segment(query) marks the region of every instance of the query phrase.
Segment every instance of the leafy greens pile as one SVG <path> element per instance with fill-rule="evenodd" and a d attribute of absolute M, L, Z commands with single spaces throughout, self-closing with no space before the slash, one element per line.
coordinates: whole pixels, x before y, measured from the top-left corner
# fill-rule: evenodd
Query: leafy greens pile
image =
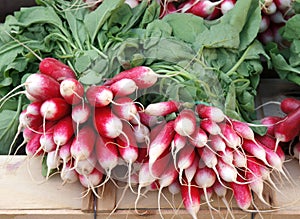
<path fill-rule="evenodd" d="M 143 0 L 137 7 L 132 9 L 122 0 L 105 0 L 95 11 L 91 11 L 87 8 L 76 5 L 73 1 L 51 0 L 39 0 L 36 6 L 22 9 L 7 17 L 4 23 L 0 25 L 0 95 L 3 96 L 23 82 L 28 75 L 38 71 L 39 60 L 33 53 L 42 58 L 47 57 L 53 57 L 62 60 L 74 69 L 80 81 L 87 86 L 93 84 L 100 84 L 107 78 L 111 77 L 124 69 L 140 65 L 149 66 L 164 76 L 156 89 L 148 92 L 156 95 L 146 95 L 140 101 L 160 101 L 164 99 L 174 99 L 191 103 L 203 102 L 217 106 L 223 109 L 228 116 L 242 120 L 251 121 L 255 119 L 254 100 L 261 73 L 263 69 L 261 62 L 261 55 L 268 58 L 261 44 L 256 39 L 261 19 L 259 0 L 248 0 L 238 1 L 233 9 L 216 21 L 207 21 L 189 14 L 170 14 L 159 20 L 160 6 L 156 1 Z M 0 132 L 0 154 L 6 154 L 17 130 L 19 113 L 28 102 L 20 96 L 12 98 L 1 107 L 0 118 L 1 125 Z"/>

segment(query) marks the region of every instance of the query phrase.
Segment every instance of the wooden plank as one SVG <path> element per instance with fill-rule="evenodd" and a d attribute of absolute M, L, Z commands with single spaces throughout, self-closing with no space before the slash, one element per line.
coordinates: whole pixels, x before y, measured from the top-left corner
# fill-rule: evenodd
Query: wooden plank
<path fill-rule="evenodd" d="M 28 159 L 24 156 L 16 156 L 8 160 L 8 156 L 0 156 L 0 209 L 18 209 L 16 210 L 25 209 L 81 209 L 82 205 L 82 201 L 81 194 L 83 189 L 79 182 L 78 183 L 62 185 L 62 181 L 59 175 L 52 176 L 47 182 L 41 174 L 41 158 Z"/>

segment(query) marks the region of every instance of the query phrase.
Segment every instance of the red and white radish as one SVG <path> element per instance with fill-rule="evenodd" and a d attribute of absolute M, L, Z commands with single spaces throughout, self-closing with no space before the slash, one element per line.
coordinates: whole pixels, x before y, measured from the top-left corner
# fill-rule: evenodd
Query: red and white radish
<path fill-rule="evenodd" d="M 84 92 L 84 88 L 82 84 L 77 80 L 73 78 L 67 78 L 60 82 L 60 90 L 61 96 L 65 99 L 68 104 L 74 105 L 78 104 L 83 101 Z"/>
<path fill-rule="evenodd" d="M 113 93 L 108 87 L 101 85 L 93 85 L 88 88 L 86 92 L 86 97 L 90 105 L 94 107 L 101 107 L 109 105 L 112 101 L 114 96 L 113 97 Z"/>
<path fill-rule="evenodd" d="M 190 136 L 195 132 L 196 128 L 196 120 L 195 113 L 190 109 L 183 109 L 178 115 L 175 119 L 174 128 L 174 129 L 179 135 L 184 136 Z"/>

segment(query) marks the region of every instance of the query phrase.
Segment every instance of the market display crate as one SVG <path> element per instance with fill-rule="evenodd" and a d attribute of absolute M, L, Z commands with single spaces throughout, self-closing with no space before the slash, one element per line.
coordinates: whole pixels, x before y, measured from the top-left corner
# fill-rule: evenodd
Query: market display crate
<path fill-rule="evenodd" d="M 104 193 L 101 199 L 95 198 L 91 192 L 83 198 L 84 188 L 78 183 L 61 185 L 63 184 L 58 176 L 53 176 L 47 181 L 40 175 L 41 171 L 39 163 L 42 161 L 38 158 L 29 160 L 24 156 L 16 156 L 12 158 L 5 156 L 0 156 L 0 163 L 1 167 L 0 172 L 0 217 L 4 219 L 16 218 L 20 219 L 51 218 L 55 219 L 66 218 L 92 218 L 96 210 L 97 218 L 160 218 L 157 203 L 157 192 L 151 192 L 147 193 L 147 197 L 142 197 L 138 205 L 137 211 L 144 214 L 140 215 L 135 212 L 134 205 L 136 195 L 128 190 L 123 194 L 124 189 L 117 189 L 111 182 L 105 185 Z M 265 212 L 257 213 L 249 213 L 239 210 L 235 205 L 234 201 L 230 202 L 231 193 L 227 197 L 235 217 L 238 218 L 260 218 L 260 214 L 265 218 L 282 218 L 285 214 L 292 218 L 296 218 L 300 216 L 300 197 L 299 199 L 300 171 L 298 160 L 288 158 L 285 166 L 293 181 L 293 185 L 283 178 L 275 180 L 280 191 L 266 189 L 264 197 L 274 208 L 270 209 L 255 198 L 256 207 Z M 164 194 L 169 201 L 174 204 L 175 210 L 171 208 L 169 203 L 161 196 L 161 211 L 165 218 L 191 218 L 190 216 L 182 206 L 180 195 L 173 197 L 168 191 L 164 190 Z M 217 197 L 213 197 L 211 204 L 220 211 L 219 213 L 213 212 L 215 218 L 221 218 L 229 213 L 223 203 Z M 199 218 L 211 218 L 210 211 L 204 201 L 199 214 Z"/>

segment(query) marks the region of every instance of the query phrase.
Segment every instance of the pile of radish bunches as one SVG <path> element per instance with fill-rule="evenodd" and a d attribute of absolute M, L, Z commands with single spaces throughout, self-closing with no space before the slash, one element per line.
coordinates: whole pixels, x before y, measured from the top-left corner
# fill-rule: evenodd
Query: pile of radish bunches
<path fill-rule="evenodd" d="M 263 195 L 265 182 L 277 189 L 270 176 L 271 172 L 287 177 L 283 167 L 285 156 L 281 147 L 276 142 L 286 141 L 287 128 L 274 130 L 275 144 L 264 141 L 263 136 L 258 136 L 252 130 L 250 124 L 229 118 L 218 108 L 206 103 L 191 105 L 173 100 L 151 103 L 146 106 L 135 100 L 137 91 L 144 91 L 158 83 L 159 75 L 147 66 L 140 66 L 125 70 L 100 84 L 86 87 L 79 82 L 71 68 L 54 58 L 44 58 L 40 63 L 38 73 L 32 74 L 24 81 L 25 93 L 30 102 L 19 118 L 20 124 L 19 129 L 23 134 L 26 153 L 29 158 L 41 156 L 45 159 L 47 166 L 47 179 L 54 173 L 59 173 L 63 183 L 72 183 L 78 181 L 89 191 L 93 191 L 98 196 L 96 189 L 103 186 L 109 181 L 121 181 L 127 185 L 136 196 L 135 206 L 137 206 L 142 194 L 148 191 L 158 190 L 158 208 L 162 191 L 181 195 L 185 209 L 195 219 L 202 203 L 206 202 L 212 211 L 219 211 L 210 204 L 212 195 L 217 195 L 229 206 L 225 197 L 230 190 L 239 208 L 246 211 L 254 208 L 253 195 L 257 196 L 262 202 L 269 206 Z M 288 114 L 291 118 L 286 119 L 280 124 L 288 126 L 292 119 L 299 138 L 299 106 L 298 109 Z M 126 174 L 117 177 L 118 170 L 125 169 Z M 297 114 L 297 119 L 293 114 Z"/>

